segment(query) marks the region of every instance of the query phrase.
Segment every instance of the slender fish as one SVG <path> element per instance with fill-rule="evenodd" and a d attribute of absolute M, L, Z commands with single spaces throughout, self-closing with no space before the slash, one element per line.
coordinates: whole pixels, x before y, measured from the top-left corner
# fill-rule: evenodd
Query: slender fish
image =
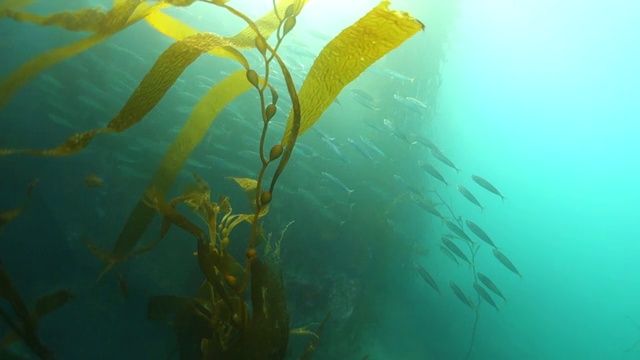
<path fill-rule="evenodd" d="M 442 243 L 454 254 L 466 262 L 471 265 L 470 261 L 469 260 L 459 247 L 458 247 L 452 242 L 448 239 L 444 238 L 442 238 Z"/>
<path fill-rule="evenodd" d="M 478 279 L 483 283 L 483 285 L 493 292 L 495 294 L 502 298 L 505 302 L 506 304 L 506 299 L 498 287 L 493 282 L 493 281 L 483 274 L 479 272 L 477 274 Z"/>
<path fill-rule="evenodd" d="M 496 304 L 492 298 L 491 297 L 489 293 L 476 282 L 474 282 L 473 286 L 477 293 L 488 303 L 492 306 L 498 311 L 499 311 Z"/>
<path fill-rule="evenodd" d="M 326 172 L 322 172 L 322 175 L 329 180 L 343 189 L 348 192 L 348 193 L 350 196 L 352 192 L 353 193 L 354 190 L 348 187 L 340 180 L 334 176 Z"/>
<path fill-rule="evenodd" d="M 469 307 L 470 309 L 475 310 L 475 308 L 472 302 L 471 301 L 457 285 L 451 281 L 450 282 L 450 287 L 454 293 L 459 299 L 462 303 Z"/>
<path fill-rule="evenodd" d="M 447 157 L 446 157 L 442 151 L 438 150 L 431 149 L 431 152 L 433 156 L 446 165 L 450 167 L 455 170 L 459 173 L 460 169 L 456 167 L 452 161 Z"/>
<path fill-rule="evenodd" d="M 485 179 L 479 176 L 473 175 L 472 180 L 485 189 L 490 192 L 498 196 L 504 201 L 505 197 L 490 183 Z"/>
<path fill-rule="evenodd" d="M 427 163 L 420 161 L 419 160 L 419 165 L 423 170 L 436 179 L 448 186 L 448 184 L 440 172 L 431 165 Z"/>
<path fill-rule="evenodd" d="M 497 249 L 495 247 L 493 250 L 493 254 L 496 259 L 501 262 L 504 266 L 515 274 L 517 274 L 520 278 L 522 277 L 518 270 L 508 258 Z"/>
<path fill-rule="evenodd" d="M 457 185 L 457 188 L 462 195 L 468 200 L 472 203 L 477 206 L 483 211 L 483 207 L 475 197 L 474 195 L 469 192 L 466 188 L 461 185 Z"/>
<path fill-rule="evenodd" d="M 442 294 L 441 293 L 437 284 L 431 275 L 423 267 L 416 263 L 414 263 L 414 265 L 416 269 L 425 282 L 440 294 Z"/>
<path fill-rule="evenodd" d="M 469 242 L 473 242 L 470 237 L 468 237 L 464 231 L 454 223 L 448 220 L 445 220 L 445 225 L 453 232 L 459 237 Z"/>
<path fill-rule="evenodd" d="M 479 238 L 488 244 L 495 248 L 496 248 L 496 246 L 490 238 L 478 225 L 474 223 L 469 220 L 466 220 L 465 222 L 468 228 Z"/>

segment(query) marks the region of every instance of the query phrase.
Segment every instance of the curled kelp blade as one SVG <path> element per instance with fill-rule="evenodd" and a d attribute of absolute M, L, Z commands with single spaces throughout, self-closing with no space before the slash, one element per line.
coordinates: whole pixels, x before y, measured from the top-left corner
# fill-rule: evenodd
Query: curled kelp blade
<path fill-rule="evenodd" d="M 302 112 L 300 121 L 299 136 L 308 130 L 331 104 L 344 87 L 355 79 L 372 64 L 422 29 L 422 24 L 405 12 L 394 11 L 389 9 L 390 2 L 384 1 L 377 6 L 354 24 L 344 30 L 324 47 L 315 60 L 299 92 L 300 105 Z M 293 113 L 290 113 L 282 143 L 287 143 L 294 127 Z M 358 61 L 352 61 L 354 54 L 358 55 Z"/>

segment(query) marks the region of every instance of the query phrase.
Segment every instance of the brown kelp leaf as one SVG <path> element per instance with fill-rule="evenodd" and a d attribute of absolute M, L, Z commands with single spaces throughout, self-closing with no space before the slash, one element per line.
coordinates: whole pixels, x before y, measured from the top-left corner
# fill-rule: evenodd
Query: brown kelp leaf
<path fill-rule="evenodd" d="M 298 136 L 302 134 L 314 124 L 331 104 L 343 88 L 357 77 L 368 67 L 390 51 L 394 49 L 410 37 L 422 29 L 421 24 L 408 14 L 403 12 L 388 10 L 389 2 L 385 0 L 362 18 L 342 32 L 325 46 L 314 62 L 299 92 L 299 97 L 302 114 Z M 292 132 L 293 122 L 293 111 L 289 116 L 285 134 L 282 143 L 286 145 Z"/>

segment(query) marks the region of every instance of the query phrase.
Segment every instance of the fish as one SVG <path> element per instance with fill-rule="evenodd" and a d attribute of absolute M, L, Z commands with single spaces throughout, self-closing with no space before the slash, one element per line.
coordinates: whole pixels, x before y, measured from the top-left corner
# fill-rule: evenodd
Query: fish
<path fill-rule="evenodd" d="M 358 97 L 363 99 L 371 103 L 377 102 L 377 100 L 371 95 L 363 90 L 359 89 L 353 89 L 349 92 L 355 97 Z"/>
<path fill-rule="evenodd" d="M 482 210 L 484 209 L 482 205 L 480 203 L 471 192 L 461 185 L 457 185 L 457 188 L 462 195 L 468 200 L 472 203 L 477 206 Z"/>
<path fill-rule="evenodd" d="M 438 170 L 436 169 L 431 165 L 430 164 L 419 161 L 419 165 L 423 170 L 436 179 L 448 186 L 447 182 Z"/>
<path fill-rule="evenodd" d="M 445 225 L 453 232 L 459 237 L 469 242 L 473 243 L 473 242 L 469 236 L 457 225 L 449 220 L 445 220 Z"/>
<path fill-rule="evenodd" d="M 409 77 L 406 75 L 390 69 L 386 68 L 383 69 L 383 70 L 385 74 L 391 77 L 392 78 L 399 80 L 413 82 L 414 78 Z"/>
<path fill-rule="evenodd" d="M 102 186 L 104 182 L 104 180 L 95 174 L 91 174 L 86 177 L 85 176 L 84 182 L 86 187 L 91 188 Z"/>
<path fill-rule="evenodd" d="M 476 175 L 472 175 L 472 180 L 485 189 L 490 192 L 498 196 L 503 200 L 504 202 L 505 198 L 493 185 L 483 178 Z"/>
<path fill-rule="evenodd" d="M 522 277 L 518 270 L 512 262 L 503 254 L 496 248 L 493 249 L 493 254 L 496 259 L 504 265 L 504 266 L 515 274 L 517 274 L 521 279 Z"/>
<path fill-rule="evenodd" d="M 479 272 L 477 274 L 478 279 L 483 283 L 483 285 L 486 287 L 495 294 L 502 298 L 505 302 L 506 304 L 507 300 L 502 293 L 492 280 L 483 274 Z"/>
<path fill-rule="evenodd" d="M 429 110 L 429 107 L 417 99 L 412 97 L 407 97 L 401 96 L 397 94 L 394 94 L 394 99 L 396 100 L 406 108 L 411 111 L 415 113 L 420 115 L 425 111 Z"/>
<path fill-rule="evenodd" d="M 469 260 L 459 247 L 458 247 L 452 242 L 450 240 L 443 237 L 441 240 L 444 245 L 445 246 L 454 254 L 466 262 L 471 265 L 470 261 Z"/>
<path fill-rule="evenodd" d="M 323 171 L 322 174 L 323 176 L 335 184 L 347 191 L 349 196 L 350 194 L 354 192 L 354 190 L 349 188 L 340 180 L 334 176 L 328 173 Z"/>
<path fill-rule="evenodd" d="M 392 175 L 396 181 L 397 181 L 412 193 L 416 195 L 421 196 L 421 191 L 417 188 L 409 183 L 403 178 L 400 176 L 396 174 Z"/>
<path fill-rule="evenodd" d="M 374 160 L 374 159 L 364 146 L 360 143 L 356 142 L 356 141 L 349 137 L 348 136 L 347 141 L 355 147 L 357 151 L 365 157 L 372 161 Z"/>
<path fill-rule="evenodd" d="M 442 294 L 441 293 L 437 284 L 431 275 L 423 267 L 416 263 L 414 263 L 414 265 L 416 269 L 425 282 L 440 294 Z"/>
<path fill-rule="evenodd" d="M 419 143 L 424 146 L 431 150 L 434 150 L 440 152 L 440 149 L 431 141 L 425 137 L 420 135 L 414 136 L 415 143 Z"/>
<path fill-rule="evenodd" d="M 446 246 L 442 245 L 440 245 L 440 249 L 442 253 L 446 255 L 447 257 L 453 261 L 459 266 L 459 262 L 455 256 Z"/>
<path fill-rule="evenodd" d="M 362 135 L 360 135 L 360 140 L 370 149 L 382 157 L 386 157 L 386 154 L 378 147 L 368 138 Z"/>
<path fill-rule="evenodd" d="M 498 307 L 494 301 L 491 297 L 489 293 L 476 282 L 474 282 L 473 286 L 477 293 L 488 303 L 492 306 L 498 311 L 499 311 Z"/>
<path fill-rule="evenodd" d="M 438 150 L 430 149 L 433 156 L 446 165 L 453 169 L 458 173 L 460 172 L 460 169 L 456 167 L 454 163 L 447 157 L 446 157 L 442 151 Z"/>
<path fill-rule="evenodd" d="M 435 216 L 440 218 L 443 219 L 443 217 L 435 207 L 427 200 L 413 193 L 411 193 L 410 196 L 411 200 L 415 202 L 419 207 Z"/>
<path fill-rule="evenodd" d="M 478 225 L 474 223 L 469 220 L 466 220 L 465 222 L 468 228 L 479 238 L 488 244 L 495 248 L 496 248 L 496 246 L 490 238 Z"/>
<path fill-rule="evenodd" d="M 450 282 L 450 287 L 454 293 L 460 300 L 461 302 L 470 308 L 470 309 L 475 310 L 475 308 L 472 302 L 471 301 L 457 285 L 451 281 Z"/>
<path fill-rule="evenodd" d="M 323 137 L 322 139 L 327 145 L 343 162 L 348 163 L 347 159 L 343 156 L 337 145 L 334 143 L 333 143 L 331 139 L 326 137 Z"/>

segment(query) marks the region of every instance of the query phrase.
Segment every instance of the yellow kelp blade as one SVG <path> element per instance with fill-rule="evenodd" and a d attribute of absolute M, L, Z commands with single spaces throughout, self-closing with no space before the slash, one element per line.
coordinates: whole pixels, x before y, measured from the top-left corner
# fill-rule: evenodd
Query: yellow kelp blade
<path fill-rule="evenodd" d="M 299 133 L 301 135 L 313 125 L 330 105 L 345 86 L 356 78 L 368 67 L 389 52 L 422 29 L 421 23 L 406 13 L 387 9 L 391 2 L 383 1 L 376 7 L 362 18 L 342 32 L 325 46 L 314 62 L 299 92 L 300 103 L 302 114 Z M 287 144 L 293 124 L 293 111 L 289 116 L 287 126 L 282 143 Z"/>
<path fill-rule="evenodd" d="M 184 23 L 170 16 L 158 11 L 148 15 L 145 20 L 157 30 L 161 33 L 177 41 L 180 41 L 190 36 L 197 34 L 199 32 Z M 249 65 L 245 57 L 237 50 L 231 46 L 220 46 L 209 51 L 209 54 L 232 59 L 240 63 L 245 69 L 249 69 Z"/>
<path fill-rule="evenodd" d="M 161 33 L 177 41 L 181 40 L 198 32 L 184 23 L 161 12 L 154 12 L 145 18 L 148 23 Z M 245 69 L 249 68 L 247 61 L 236 49 L 250 49 L 255 47 L 256 37 L 255 32 L 249 25 L 237 34 L 231 37 L 226 39 L 231 44 L 233 50 L 222 48 L 216 48 L 209 52 L 210 54 L 234 59 L 242 64 Z M 255 24 L 264 38 L 268 38 L 274 32 L 278 29 L 280 22 L 274 10 L 271 10 L 255 22 Z M 294 3 L 300 10 L 308 0 L 282 0 L 277 3 L 276 8 L 278 12 L 282 16 L 289 5 Z"/>
<path fill-rule="evenodd" d="M 265 39 L 269 38 L 272 33 L 278 29 L 280 22 L 274 10 L 272 10 L 254 22 L 261 34 Z M 255 47 L 256 35 L 255 31 L 249 26 L 248 26 L 234 36 L 228 39 L 233 43 L 235 47 L 240 48 L 247 49 Z M 295 2 L 297 7 L 301 10 L 308 0 L 281 0 L 276 5 L 277 13 L 281 16 L 283 16 L 287 8 Z"/>
<path fill-rule="evenodd" d="M 226 45 L 225 40 L 215 34 L 204 33 L 191 36 L 173 44 L 159 57 L 152 68 L 143 79 L 120 111 L 108 124 L 105 128 L 93 130 L 73 135 L 61 145 L 55 148 L 47 150 L 21 149 L 0 149 L 0 155 L 6 155 L 23 153 L 32 155 L 53 156 L 69 155 L 80 151 L 90 144 L 94 137 L 101 133 L 108 132 L 122 132 L 140 121 L 155 107 L 186 68 L 191 64 L 203 53 L 215 47 Z"/>
<path fill-rule="evenodd" d="M 182 130 L 168 150 L 150 182 L 149 188 L 155 187 L 156 191 L 164 196 L 171 186 L 192 151 L 203 138 L 207 130 L 223 108 L 237 97 L 252 87 L 246 79 L 245 71 L 241 70 L 233 73 L 209 90 L 196 105 Z M 134 248 L 151 222 L 155 213 L 154 209 L 147 207 L 141 198 L 127 220 L 112 251 L 112 256 L 117 259 L 124 259 Z"/>
<path fill-rule="evenodd" d="M 149 14 L 169 5 L 163 4 L 158 4 L 151 6 L 141 3 L 136 10 L 133 15 L 124 12 L 111 12 L 112 16 L 126 16 L 125 21 L 121 28 L 107 33 L 94 34 L 86 38 L 63 47 L 54 49 L 41 54 L 30 60 L 21 66 L 0 82 L 0 108 L 4 106 L 20 87 L 33 78 L 39 73 L 52 66 L 64 60 L 90 48 L 105 40 L 117 32 L 137 22 Z M 113 23 L 121 23 L 124 19 L 113 19 Z"/>

